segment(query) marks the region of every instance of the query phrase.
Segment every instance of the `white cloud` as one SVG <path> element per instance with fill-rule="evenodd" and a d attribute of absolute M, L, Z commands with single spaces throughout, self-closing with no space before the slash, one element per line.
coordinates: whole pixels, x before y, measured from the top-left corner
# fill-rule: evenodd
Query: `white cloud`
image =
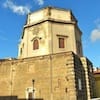
<path fill-rule="evenodd" d="M 39 5 L 43 5 L 44 4 L 44 0 L 37 0 Z"/>
<path fill-rule="evenodd" d="M 37 3 L 39 4 L 37 5 L 41 5 L 40 6 L 44 4 L 44 0 L 33 0 Z"/>
<path fill-rule="evenodd" d="M 100 40 L 100 28 L 98 28 L 94 29 L 91 33 L 91 39 L 94 43 L 96 40 Z"/>
<path fill-rule="evenodd" d="M 92 30 L 91 35 L 90 37 L 92 42 L 95 42 L 96 40 L 100 40 L 100 19 L 98 19 L 95 21 L 96 27 L 96 28 Z"/>
<path fill-rule="evenodd" d="M 2 5 L 6 8 L 9 8 L 11 10 L 15 13 L 21 15 L 22 15 L 26 14 L 30 12 L 30 7 L 28 6 L 20 6 L 22 5 L 19 6 L 15 4 L 10 0 L 6 0 L 6 2 Z"/>

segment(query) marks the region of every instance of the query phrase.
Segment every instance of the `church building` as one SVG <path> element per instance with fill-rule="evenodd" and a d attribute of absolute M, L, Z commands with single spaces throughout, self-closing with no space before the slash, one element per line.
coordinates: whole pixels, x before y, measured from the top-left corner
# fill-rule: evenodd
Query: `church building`
<path fill-rule="evenodd" d="M 0 96 L 12 96 L 10 97 L 16 96 L 18 100 L 19 99 L 34 100 L 89 100 L 94 97 L 94 83 L 93 70 L 93 66 L 91 62 L 89 59 L 83 56 L 82 45 L 82 41 L 81 39 L 82 33 L 78 26 L 78 22 L 71 10 L 61 9 L 63 8 L 50 7 L 46 7 L 36 11 L 28 14 L 26 22 L 23 28 L 22 37 L 21 35 L 21 40 L 18 47 L 18 58 L 16 59 L 1 59 L 0 62 Z"/>

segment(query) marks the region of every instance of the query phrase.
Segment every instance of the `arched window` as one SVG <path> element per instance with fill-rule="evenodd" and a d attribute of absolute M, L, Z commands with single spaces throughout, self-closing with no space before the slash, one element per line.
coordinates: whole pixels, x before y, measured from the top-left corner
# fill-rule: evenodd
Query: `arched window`
<path fill-rule="evenodd" d="M 33 50 L 39 49 L 39 42 L 36 38 L 33 42 Z"/>

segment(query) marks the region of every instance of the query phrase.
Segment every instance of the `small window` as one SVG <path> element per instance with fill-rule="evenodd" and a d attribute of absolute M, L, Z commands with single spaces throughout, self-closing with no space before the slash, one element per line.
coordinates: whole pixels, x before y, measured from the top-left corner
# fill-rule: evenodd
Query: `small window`
<path fill-rule="evenodd" d="M 22 48 L 20 48 L 20 55 L 22 55 Z"/>
<path fill-rule="evenodd" d="M 64 38 L 59 38 L 59 48 L 64 48 Z"/>
<path fill-rule="evenodd" d="M 89 72 L 92 73 L 93 73 L 93 70 L 92 65 L 89 65 Z"/>
<path fill-rule="evenodd" d="M 28 94 L 28 100 L 33 100 L 33 94 L 34 93 L 30 92 Z"/>
<path fill-rule="evenodd" d="M 81 44 L 78 40 L 77 42 L 77 50 L 78 54 L 81 54 Z"/>
<path fill-rule="evenodd" d="M 22 46 L 24 49 L 24 42 Z"/>
<path fill-rule="evenodd" d="M 39 49 L 39 43 L 37 39 L 33 41 L 33 50 Z"/>
<path fill-rule="evenodd" d="M 82 90 L 82 84 L 81 79 L 78 79 L 78 84 L 79 90 Z"/>

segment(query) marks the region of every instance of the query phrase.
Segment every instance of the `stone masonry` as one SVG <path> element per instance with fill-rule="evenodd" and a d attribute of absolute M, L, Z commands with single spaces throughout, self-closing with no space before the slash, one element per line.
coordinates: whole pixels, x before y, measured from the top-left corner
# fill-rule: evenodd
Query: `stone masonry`
<path fill-rule="evenodd" d="M 83 57 L 81 36 L 82 34 L 77 24 L 77 20 L 76 19 L 70 10 L 68 10 L 57 8 L 51 7 L 47 7 L 32 13 L 28 14 L 27 18 L 26 23 L 24 26 L 19 47 L 18 55 L 18 59 L 1 59 L 0 62 L 0 96 L 1 98 L 5 97 L 11 98 L 7 100 L 13 100 L 14 95 L 16 99 L 24 99 L 28 100 L 32 99 L 37 100 L 90 100 L 93 96 L 94 98 L 94 85 L 93 68 L 92 64 L 87 58 Z"/>
<path fill-rule="evenodd" d="M 57 54 L 49 55 L 42 56 L 29 58 L 17 60 L 0 61 L 0 96 L 18 96 L 18 98 L 27 98 L 27 89 L 30 87 L 34 88 L 33 87 L 32 82 L 33 78 L 35 80 L 34 85 L 35 92 L 34 93 L 34 97 L 37 98 L 41 98 L 44 100 L 85 100 L 89 100 L 87 97 L 89 96 L 89 98 L 91 97 L 93 92 L 91 89 L 91 92 L 87 90 L 87 88 L 89 89 L 93 87 L 88 87 L 86 82 L 87 82 L 85 75 L 85 71 L 81 61 L 80 58 L 73 53 L 71 52 L 67 52 L 65 53 L 61 53 Z M 79 84 L 78 79 L 81 79 L 81 89 L 79 88 Z M 91 94 L 91 96 L 90 95 L 88 94 Z"/>

